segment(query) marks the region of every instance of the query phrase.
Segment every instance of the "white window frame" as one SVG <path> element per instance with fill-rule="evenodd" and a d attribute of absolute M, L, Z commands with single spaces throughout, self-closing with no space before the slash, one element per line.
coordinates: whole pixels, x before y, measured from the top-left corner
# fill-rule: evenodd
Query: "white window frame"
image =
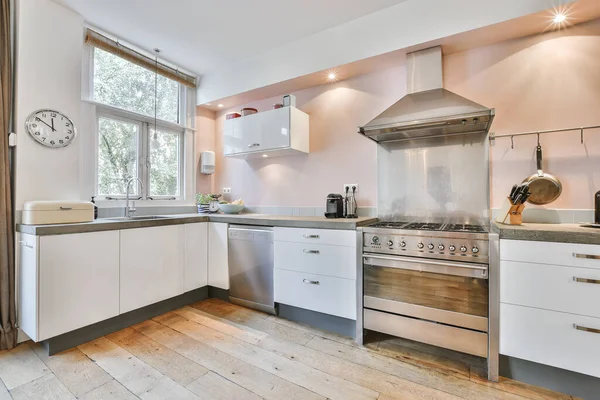
<path fill-rule="evenodd" d="M 99 148 L 100 144 L 99 123 L 100 118 L 106 118 L 129 123 L 134 124 L 139 126 L 138 155 L 137 165 L 138 177 L 143 183 L 143 187 L 139 195 L 131 198 L 137 200 L 185 200 L 185 129 L 175 124 L 157 120 L 156 128 L 160 130 L 179 135 L 179 153 L 178 157 L 179 192 L 178 196 L 162 195 L 151 195 L 149 192 L 149 185 L 150 181 L 149 170 L 151 168 L 149 155 L 150 135 L 150 129 L 154 127 L 154 120 L 150 118 L 113 107 L 106 106 L 96 103 L 97 108 L 95 125 L 96 127 L 96 137 L 95 144 L 96 148 L 95 171 L 95 194 L 99 200 L 122 200 L 126 198 L 126 195 L 101 195 L 98 193 L 99 173 L 98 167 L 99 163 Z"/>
<path fill-rule="evenodd" d="M 109 105 L 93 101 L 94 69 L 94 56 L 95 48 L 89 46 L 89 66 L 87 76 L 83 78 L 84 82 L 83 100 L 94 105 L 96 110 L 95 123 L 95 146 L 94 193 L 99 201 L 125 200 L 126 195 L 98 195 L 98 181 L 99 138 L 99 118 L 104 117 L 140 125 L 140 139 L 138 145 L 138 176 L 142 181 L 144 186 L 140 194 L 141 199 L 137 196 L 131 197 L 143 201 L 171 201 L 180 203 L 186 200 L 186 178 L 188 160 L 186 146 L 186 132 L 191 130 L 185 126 L 187 106 L 187 101 L 194 101 L 194 99 L 187 99 L 185 87 L 179 83 L 179 96 L 178 123 L 161 120 L 148 116 Z M 179 134 L 179 192 L 179 196 L 149 195 L 149 174 L 150 162 L 149 157 L 150 127 L 154 127 L 155 123 L 157 129 Z"/>

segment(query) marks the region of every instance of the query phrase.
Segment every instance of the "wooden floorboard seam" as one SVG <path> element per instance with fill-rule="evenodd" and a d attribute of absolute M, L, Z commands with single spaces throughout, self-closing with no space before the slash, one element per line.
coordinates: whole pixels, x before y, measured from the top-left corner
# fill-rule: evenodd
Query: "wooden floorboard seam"
<path fill-rule="evenodd" d="M 164 314 L 50 357 L 46 356 L 38 344 L 27 342 L 10 351 L 0 351 L 0 400 L 17 400 L 33 398 L 74 399 L 90 400 L 102 398 L 150 400 L 168 398 L 214 400 L 244 399 L 293 400 L 357 399 L 374 400 L 575 400 L 574 397 L 504 378 L 497 383 L 487 381 L 481 360 L 464 355 L 454 358 L 447 352 L 437 353 L 421 344 L 397 338 L 371 338 L 372 343 L 361 347 L 351 339 L 220 300 L 209 299 Z"/>

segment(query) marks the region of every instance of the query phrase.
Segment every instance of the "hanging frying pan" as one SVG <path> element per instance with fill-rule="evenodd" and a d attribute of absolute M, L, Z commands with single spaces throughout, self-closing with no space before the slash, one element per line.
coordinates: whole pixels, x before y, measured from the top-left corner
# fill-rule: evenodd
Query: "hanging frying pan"
<path fill-rule="evenodd" d="M 524 180 L 523 183 L 529 183 L 529 189 L 531 194 L 527 201 L 530 203 L 538 205 L 543 205 L 548 204 L 556 200 L 560 195 L 562 191 L 562 184 L 558 178 L 550 174 L 544 172 L 542 168 L 542 149 L 540 144 L 538 143 L 536 150 L 537 169 L 537 173 L 533 174 Z"/>

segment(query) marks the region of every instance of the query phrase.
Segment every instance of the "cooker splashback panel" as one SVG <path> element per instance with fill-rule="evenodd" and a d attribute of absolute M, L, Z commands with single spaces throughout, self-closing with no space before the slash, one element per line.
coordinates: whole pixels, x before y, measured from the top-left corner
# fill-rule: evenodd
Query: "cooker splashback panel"
<path fill-rule="evenodd" d="M 378 173 L 378 217 L 385 221 L 400 220 L 437 221 L 488 225 L 490 220 L 489 147 L 488 136 L 483 134 L 467 135 L 382 144 L 377 147 Z"/>

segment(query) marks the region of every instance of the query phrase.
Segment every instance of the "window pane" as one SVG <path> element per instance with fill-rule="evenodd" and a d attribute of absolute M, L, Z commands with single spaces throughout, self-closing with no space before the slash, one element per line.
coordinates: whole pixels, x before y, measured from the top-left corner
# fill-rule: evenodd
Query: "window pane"
<path fill-rule="evenodd" d="M 94 47 L 93 101 L 98 102 L 141 114 L 154 117 L 155 111 L 155 74 L 149 70 L 132 63 L 122 58 Z M 162 76 L 158 74 L 157 81 L 157 119 L 179 123 L 179 83 Z"/>
<path fill-rule="evenodd" d="M 181 164 L 180 146 L 181 134 L 158 130 L 155 135 L 154 128 L 150 127 L 150 132 L 149 155 L 150 159 L 149 180 L 149 196 L 171 196 L 178 197 L 180 194 L 180 162 Z"/>
<path fill-rule="evenodd" d="M 104 117 L 100 117 L 98 121 L 99 150 L 98 161 L 98 194 L 103 195 L 125 195 L 128 180 L 134 177 L 138 177 L 138 155 L 139 125 L 134 123 L 125 122 Z M 139 189 L 136 185 L 132 185 L 132 194 L 139 197 Z"/>

